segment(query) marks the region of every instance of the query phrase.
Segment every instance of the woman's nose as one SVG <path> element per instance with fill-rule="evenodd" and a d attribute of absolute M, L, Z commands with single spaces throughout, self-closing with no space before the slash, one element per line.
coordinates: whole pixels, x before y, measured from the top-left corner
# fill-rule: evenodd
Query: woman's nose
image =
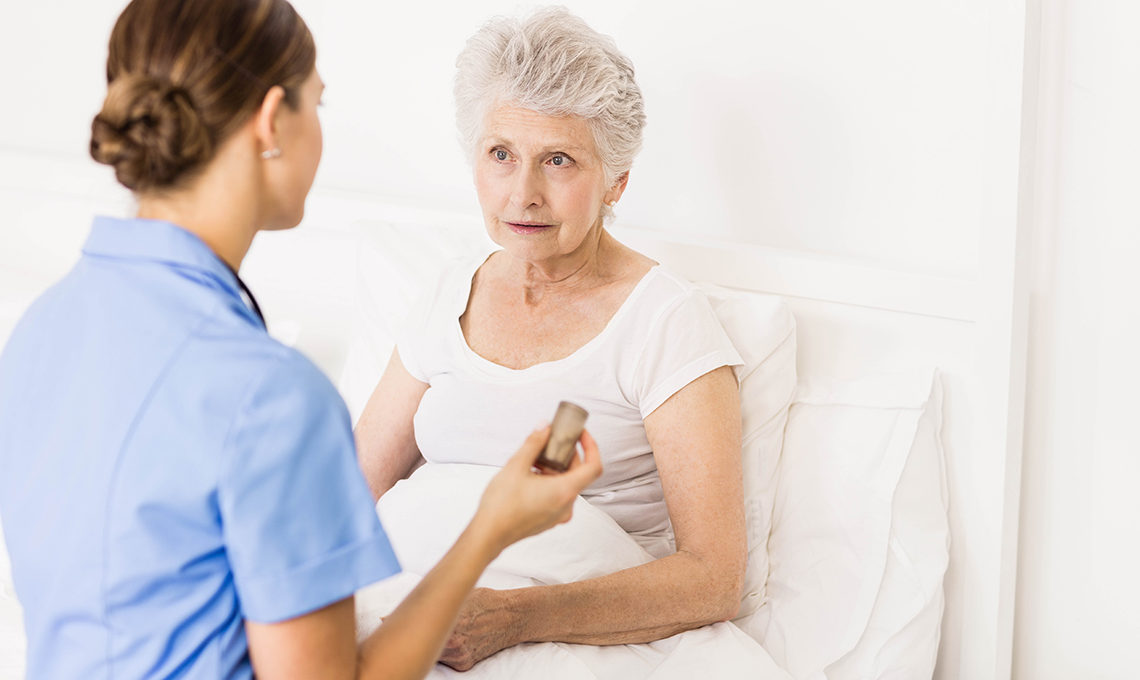
<path fill-rule="evenodd" d="M 542 178 L 539 170 L 521 169 L 513 179 L 511 201 L 518 207 L 524 209 L 532 207 L 541 207 L 543 203 Z"/>

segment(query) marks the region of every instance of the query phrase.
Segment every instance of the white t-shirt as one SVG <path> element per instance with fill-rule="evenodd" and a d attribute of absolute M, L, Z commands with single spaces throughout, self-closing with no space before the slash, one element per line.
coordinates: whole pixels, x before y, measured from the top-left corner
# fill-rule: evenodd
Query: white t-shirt
<path fill-rule="evenodd" d="M 415 441 L 428 463 L 468 463 L 500 466 L 513 454 L 532 429 L 550 421 L 560 400 L 572 401 L 590 412 L 586 426 L 598 443 L 604 467 L 603 475 L 582 494 L 586 499 L 602 509 L 656 557 L 671 553 L 673 537 L 659 477 L 642 420 L 686 384 L 718 367 L 743 363 L 719 322 L 706 297 L 690 283 L 659 264 L 646 273 L 602 331 L 568 357 L 517 370 L 494 363 L 475 353 L 467 344 L 457 320 L 466 310 L 473 275 L 485 259 L 464 260 L 450 267 L 412 313 L 397 344 L 401 360 L 411 375 L 429 385 L 414 418 Z"/>

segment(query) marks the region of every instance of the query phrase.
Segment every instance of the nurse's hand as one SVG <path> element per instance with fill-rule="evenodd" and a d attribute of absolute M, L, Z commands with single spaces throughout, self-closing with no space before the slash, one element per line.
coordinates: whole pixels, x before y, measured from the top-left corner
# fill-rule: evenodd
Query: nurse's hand
<path fill-rule="evenodd" d="M 491 481 L 483 494 L 479 508 L 472 522 L 472 528 L 478 527 L 485 531 L 499 551 L 521 539 L 541 532 L 555 525 L 570 520 L 575 500 L 581 491 L 601 475 L 602 465 L 596 442 L 586 430 L 580 438 L 583 455 L 574 457 L 568 470 L 561 473 L 542 473 L 532 466 L 549 437 L 550 426 L 532 432 L 522 446 Z"/>
<path fill-rule="evenodd" d="M 525 443 L 488 484 L 474 518 L 449 551 L 359 648 L 359 654 L 345 656 L 360 663 L 351 677 L 424 678 L 442 653 L 447 659 L 455 655 L 445 647 L 459 615 L 482 571 L 511 543 L 569 519 L 577 494 L 601 474 L 600 456 L 594 440 L 584 431 L 580 441 L 585 455 L 562 474 L 540 474 L 531 468 L 550 433 L 547 427 L 530 434 Z M 455 639 L 465 656 L 455 663 L 470 663 L 503 647 L 501 637 L 472 635 Z M 310 633 L 308 639 L 315 660 L 328 638 Z M 342 625 L 352 628 L 352 598 L 347 599 L 348 607 L 339 613 Z M 470 602 L 475 606 L 486 593 L 479 590 Z M 262 659 L 283 647 L 279 646 L 259 655 Z M 341 636 L 350 643 L 353 637 L 346 632 Z M 329 673 L 312 677 L 334 677 Z M 468 623 L 463 630 L 473 630 Z"/>

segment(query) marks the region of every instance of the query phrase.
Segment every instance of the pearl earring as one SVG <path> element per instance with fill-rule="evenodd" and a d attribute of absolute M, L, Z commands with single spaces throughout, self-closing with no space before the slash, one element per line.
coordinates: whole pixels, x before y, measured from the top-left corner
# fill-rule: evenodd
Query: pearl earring
<path fill-rule="evenodd" d="M 281 156 L 281 152 L 280 148 L 274 147 L 274 148 L 264 151 L 260 153 L 261 158 L 267 160 L 277 158 Z"/>

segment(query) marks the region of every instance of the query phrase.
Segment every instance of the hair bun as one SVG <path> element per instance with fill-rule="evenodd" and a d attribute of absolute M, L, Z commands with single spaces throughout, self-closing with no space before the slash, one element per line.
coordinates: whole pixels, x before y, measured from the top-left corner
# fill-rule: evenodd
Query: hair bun
<path fill-rule="evenodd" d="M 134 192 L 170 186 L 192 169 L 205 163 L 213 154 L 213 141 L 208 129 L 194 105 L 189 92 L 168 82 L 145 76 L 123 75 L 111 81 L 102 110 L 93 120 L 90 153 L 97 162 L 113 166 L 119 182 Z"/>

